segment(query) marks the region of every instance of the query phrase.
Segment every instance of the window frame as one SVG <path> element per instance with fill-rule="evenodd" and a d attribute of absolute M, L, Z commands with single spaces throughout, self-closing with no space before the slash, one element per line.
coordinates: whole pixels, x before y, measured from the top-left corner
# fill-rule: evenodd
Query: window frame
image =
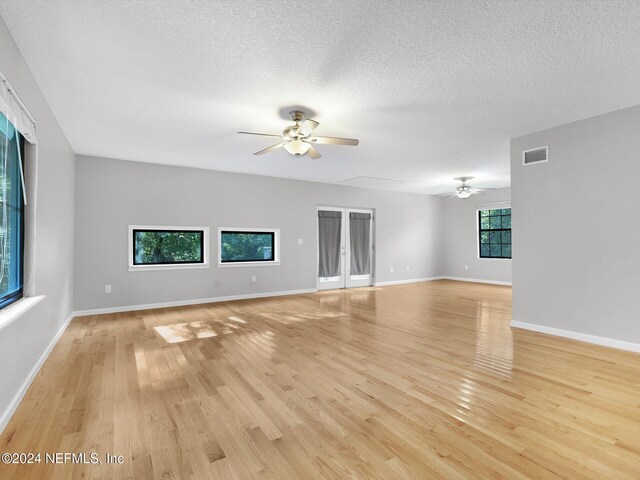
<path fill-rule="evenodd" d="M 209 257 L 209 227 L 177 226 L 136 225 L 128 225 L 128 268 L 129 272 L 138 271 L 170 270 L 210 268 Z M 203 262 L 182 262 L 168 263 L 146 264 L 135 264 L 135 245 L 134 236 L 136 231 L 179 232 L 194 232 L 203 232 L 202 243 Z"/>
<path fill-rule="evenodd" d="M 20 185 L 19 207 L 20 211 L 20 221 L 18 226 L 20 238 L 20 257 L 18 263 L 20 283 L 20 288 L 14 292 L 0 297 L 0 310 L 5 308 L 24 298 L 25 263 L 25 222 L 26 210 L 24 200 L 23 184 L 21 178 Z M 20 160 L 22 172 L 26 175 L 25 168 L 25 139 L 21 132 L 13 125 L 19 143 L 20 155 Z M 23 174 L 19 172 L 19 176 Z"/>
<path fill-rule="evenodd" d="M 275 228 L 219 227 L 218 230 L 218 242 L 217 263 L 219 268 L 238 267 L 271 266 L 276 266 L 280 265 L 280 228 Z M 222 261 L 222 242 L 221 238 L 223 233 L 269 233 L 273 235 L 273 260 L 228 261 Z"/>
<path fill-rule="evenodd" d="M 512 232 L 512 228 L 488 229 L 481 229 L 481 211 L 492 210 L 500 210 L 507 209 L 511 210 L 511 206 L 503 205 L 505 206 L 497 206 L 492 207 L 486 206 L 479 206 L 476 210 L 477 234 L 477 254 L 479 260 L 490 260 L 488 261 L 497 260 L 505 260 L 512 261 L 513 250 L 512 249 L 512 256 L 506 257 L 482 256 L 481 239 L 482 232 L 500 232 L 507 231 Z M 510 243 L 513 249 L 513 242 Z"/>

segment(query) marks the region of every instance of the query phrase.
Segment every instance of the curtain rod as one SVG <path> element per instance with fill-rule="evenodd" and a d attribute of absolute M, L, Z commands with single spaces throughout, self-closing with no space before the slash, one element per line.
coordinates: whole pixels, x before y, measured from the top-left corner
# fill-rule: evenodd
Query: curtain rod
<path fill-rule="evenodd" d="M 35 119 L 20 97 L 17 93 L 12 87 L 6 76 L 0 71 L 0 79 L 5 86 L 8 92 L 13 98 L 16 102 L 20 108 L 28 117 L 35 127 L 37 123 Z"/>

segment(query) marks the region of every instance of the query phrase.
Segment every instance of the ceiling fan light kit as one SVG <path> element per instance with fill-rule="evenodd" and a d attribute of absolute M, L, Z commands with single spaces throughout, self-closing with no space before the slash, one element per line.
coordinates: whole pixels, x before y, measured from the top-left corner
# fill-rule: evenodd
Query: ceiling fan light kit
<path fill-rule="evenodd" d="M 253 155 L 261 155 L 283 147 L 289 153 L 295 156 L 299 156 L 308 154 L 310 158 L 316 159 L 321 157 L 320 153 L 314 148 L 312 144 L 331 144 L 357 146 L 360 140 L 335 137 L 325 137 L 311 136 L 314 130 L 318 127 L 319 123 L 313 120 L 308 119 L 304 120 L 304 112 L 298 110 L 290 111 L 290 115 L 295 124 L 289 126 L 284 129 L 282 135 L 267 134 L 241 131 L 237 133 L 243 134 L 265 136 L 269 137 L 280 138 L 282 142 L 271 146 L 257 152 Z"/>
<path fill-rule="evenodd" d="M 306 154 L 311 147 L 309 143 L 298 140 L 293 140 L 286 143 L 284 147 L 286 151 L 293 155 L 302 155 Z"/>
<path fill-rule="evenodd" d="M 458 190 L 458 192 L 456 194 L 457 197 L 463 199 L 465 199 L 471 196 L 473 194 L 472 193 L 471 189 L 467 188 L 465 188 Z"/>

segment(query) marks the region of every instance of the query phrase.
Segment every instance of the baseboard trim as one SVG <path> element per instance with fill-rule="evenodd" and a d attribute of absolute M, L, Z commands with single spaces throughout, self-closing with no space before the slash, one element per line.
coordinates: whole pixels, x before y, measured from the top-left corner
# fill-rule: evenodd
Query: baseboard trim
<path fill-rule="evenodd" d="M 101 308 L 81 310 L 73 312 L 73 316 L 80 316 L 95 315 L 164 308 L 175 307 L 240 300 L 313 293 L 318 291 L 316 288 L 295 290 L 257 293 L 205 298 L 154 303 Z M 470 279 L 461 277 L 441 276 L 435 276 L 433 277 L 426 277 L 380 282 L 375 282 L 373 286 L 386 286 L 435 281 L 444 279 L 462 281 L 503 285 L 511 285 L 511 282 L 501 282 L 477 279 Z"/>
<path fill-rule="evenodd" d="M 380 282 L 376 282 L 372 285 L 377 286 L 385 286 L 405 284 L 415 283 L 426 282 L 444 279 L 446 277 L 427 277 L 411 279 L 399 280 Z"/>
<path fill-rule="evenodd" d="M 457 281 L 462 281 L 466 282 L 479 283 L 507 286 L 512 286 L 512 282 L 481 279 L 468 278 L 464 277 L 444 276 L 439 278 L 443 279 Z"/>
<path fill-rule="evenodd" d="M 488 280 L 484 279 L 476 279 L 463 277 L 445 276 L 435 276 L 433 277 L 428 277 L 412 279 L 379 282 L 375 282 L 373 286 L 384 286 L 406 284 L 413 283 L 426 282 L 440 280 L 447 280 L 491 284 L 496 285 L 511 286 L 512 282 Z"/>
<path fill-rule="evenodd" d="M 523 329 L 576 340 L 584 342 L 633 352 L 640 353 L 640 344 L 604 337 L 551 327 L 547 326 L 512 320 L 511 327 Z"/>
<path fill-rule="evenodd" d="M 8 408 L 4 411 L 0 420 L 0 433 L 3 432 L 12 417 L 17 409 L 39 371 L 53 349 L 74 317 L 73 312 L 65 321 L 40 357 L 19 389 L 14 396 Z"/>
<path fill-rule="evenodd" d="M 273 292 L 266 292 L 251 294 L 246 294 L 196 299 L 144 304 L 133 305 L 92 309 L 76 311 L 72 314 L 75 316 L 82 316 L 115 313 L 144 310 L 175 307 L 211 303 L 215 303 L 229 301 L 272 297 L 290 295 L 314 293 L 318 290 L 314 288 L 312 289 L 306 289 L 285 291 Z"/>

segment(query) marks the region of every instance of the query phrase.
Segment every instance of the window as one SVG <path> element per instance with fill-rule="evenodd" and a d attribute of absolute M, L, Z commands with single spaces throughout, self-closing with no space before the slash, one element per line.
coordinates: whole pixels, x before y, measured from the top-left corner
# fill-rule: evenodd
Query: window
<path fill-rule="evenodd" d="M 147 270 L 177 268 L 192 268 L 208 266 L 208 228 L 200 227 L 163 227 L 129 226 L 129 270 Z"/>
<path fill-rule="evenodd" d="M 24 139 L 4 115 L 0 112 L 0 309 L 23 297 L 24 255 L 24 207 L 21 172 L 24 153 Z"/>
<path fill-rule="evenodd" d="M 511 231 L 511 208 L 504 208 L 502 209 L 487 209 L 478 211 L 479 237 L 479 254 L 480 258 L 497 258 L 510 259 L 512 256 Z"/>
<path fill-rule="evenodd" d="M 279 229 L 226 228 L 219 228 L 219 253 L 218 262 L 220 266 L 260 265 L 279 264 Z"/>

